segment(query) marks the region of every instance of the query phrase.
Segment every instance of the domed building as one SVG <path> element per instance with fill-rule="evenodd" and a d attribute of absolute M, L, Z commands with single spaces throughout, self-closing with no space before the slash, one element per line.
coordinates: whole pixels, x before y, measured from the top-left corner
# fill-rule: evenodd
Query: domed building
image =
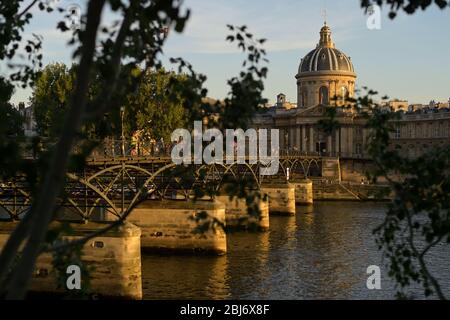
<path fill-rule="evenodd" d="M 320 40 L 316 48 L 308 53 L 301 61 L 299 67 L 296 77 L 297 81 L 297 103 L 298 107 L 306 108 L 320 104 L 329 105 L 333 103 L 340 103 L 347 95 L 351 97 L 354 93 L 356 76 L 353 65 L 350 58 L 335 47 L 331 37 L 331 29 L 325 24 L 320 31 Z M 339 96 L 342 99 L 332 99 Z"/>
<path fill-rule="evenodd" d="M 355 118 L 353 114 L 340 107 L 345 103 L 345 97 L 353 97 L 355 90 L 356 73 L 350 57 L 338 49 L 333 42 L 330 27 L 325 23 L 320 32 L 320 39 L 315 49 L 306 54 L 300 61 L 296 75 L 297 91 L 297 104 L 289 103 L 284 94 L 280 93 L 277 97 L 277 103 L 266 112 L 255 117 L 254 126 L 260 128 L 276 128 L 280 130 L 280 149 L 285 150 L 301 151 L 306 154 L 319 154 L 331 156 L 356 155 L 363 154 L 363 139 L 367 135 L 363 127 L 363 122 Z M 317 125 L 318 121 L 325 118 L 325 107 L 334 106 L 338 107 L 337 119 L 342 126 L 330 135 L 324 134 Z"/>
<path fill-rule="evenodd" d="M 281 152 L 299 152 L 304 155 L 318 155 L 325 156 L 325 162 L 328 163 L 322 171 L 322 177 L 359 181 L 365 177 L 363 168 L 370 162 L 366 150 L 366 144 L 369 133 L 365 125 L 365 119 L 347 108 L 342 108 L 343 104 L 348 104 L 344 97 L 353 97 L 355 93 L 355 84 L 357 76 L 351 58 L 336 47 L 333 41 L 330 27 L 325 23 L 320 32 L 320 39 L 315 49 L 306 54 L 300 61 L 295 75 L 297 88 L 297 103 L 290 103 L 283 93 L 278 94 L 276 104 L 253 118 L 253 127 L 269 129 L 274 128 L 279 129 L 279 144 Z M 450 107 L 439 108 L 431 105 L 417 110 L 406 101 L 391 101 L 383 106 L 392 111 L 400 112 L 400 120 L 394 121 L 390 147 L 411 158 L 419 156 L 429 151 L 433 146 L 442 145 L 450 140 Z M 329 119 L 325 112 L 327 107 L 336 107 L 336 120 L 339 124 L 331 133 L 324 132 L 318 124 L 320 120 Z M 395 105 L 401 104 L 401 108 Z"/>

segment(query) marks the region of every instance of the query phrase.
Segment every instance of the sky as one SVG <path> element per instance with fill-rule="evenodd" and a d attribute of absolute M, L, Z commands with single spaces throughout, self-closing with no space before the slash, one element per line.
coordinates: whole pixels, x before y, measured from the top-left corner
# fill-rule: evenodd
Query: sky
<path fill-rule="evenodd" d="M 206 86 L 210 97 L 221 99 L 228 94 L 227 80 L 239 73 L 244 56 L 234 45 L 224 41 L 228 32 L 225 24 L 246 25 L 255 36 L 268 39 L 264 46 L 267 50 L 269 74 L 265 84 L 264 96 L 273 104 L 278 93 L 285 93 L 288 101 L 296 103 L 296 82 L 295 77 L 301 58 L 314 48 L 319 40 L 319 31 L 324 21 L 323 9 L 326 9 L 327 24 L 331 27 L 333 40 L 338 48 L 352 58 L 357 77 L 358 88 L 366 86 L 392 98 L 404 99 L 412 103 L 427 103 L 431 100 L 446 101 L 450 98 L 450 38 L 448 34 L 450 27 L 450 8 L 443 11 L 433 7 L 424 12 L 418 12 L 411 16 L 402 13 L 394 20 L 388 19 L 386 10 L 381 11 L 381 30 L 368 30 L 366 22 L 368 17 L 360 7 L 358 0 L 185 0 L 184 7 L 191 9 L 191 16 L 183 33 L 170 32 L 162 58 L 167 68 L 171 68 L 167 58 L 181 56 L 191 63 L 195 70 L 207 76 Z M 72 48 L 66 45 L 68 38 L 55 29 L 61 15 L 36 12 L 33 22 L 26 30 L 27 34 L 35 33 L 43 36 L 44 63 L 63 62 L 70 65 Z M 17 88 L 11 102 L 28 101 L 31 90 Z M 86 1 L 58 0 L 63 8 L 77 3 L 84 10 Z M 0 63 L 0 74 L 7 74 L 8 70 L 4 63 Z M 103 18 L 104 22 L 114 17 L 108 13 Z"/>

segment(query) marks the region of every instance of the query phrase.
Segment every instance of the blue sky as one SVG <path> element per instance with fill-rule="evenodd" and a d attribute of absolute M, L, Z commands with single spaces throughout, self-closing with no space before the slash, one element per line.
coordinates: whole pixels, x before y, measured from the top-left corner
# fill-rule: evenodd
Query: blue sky
<path fill-rule="evenodd" d="M 406 99 L 413 103 L 426 103 L 433 99 L 446 102 L 450 96 L 450 38 L 447 33 L 450 28 L 450 8 L 444 11 L 433 8 L 409 16 L 402 14 L 392 21 L 387 18 L 387 11 L 382 12 L 381 30 L 369 30 L 366 26 L 367 17 L 359 6 L 359 0 L 185 0 L 185 7 L 192 9 L 192 15 L 183 34 L 172 32 L 166 46 L 164 59 L 181 56 L 191 62 L 196 70 L 207 75 L 207 85 L 210 97 L 223 98 L 227 93 L 226 80 L 239 72 L 243 56 L 238 50 L 224 40 L 227 34 L 226 24 L 247 25 L 256 36 L 267 39 L 265 46 L 268 52 L 269 73 L 264 94 L 273 104 L 276 94 L 283 92 L 291 102 L 296 102 L 296 90 L 295 75 L 301 58 L 314 48 L 319 38 L 319 30 L 323 24 L 322 9 L 327 8 L 327 21 L 333 32 L 332 37 L 338 48 L 351 57 L 358 76 L 357 83 L 359 87 L 367 86 L 393 98 Z M 59 61 L 71 64 L 71 49 L 65 45 L 67 38 L 56 30 L 57 14 L 50 15 L 38 12 L 33 22 L 25 31 L 41 34 L 44 38 L 44 63 Z M 12 102 L 27 101 L 31 90 L 17 89 Z M 60 6 L 67 6 L 77 3 L 84 7 L 85 1 L 60 0 Z M 8 73 L 6 67 L 0 64 L 2 74 Z M 104 20 L 112 19 L 111 15 L 105 15 Z"/>

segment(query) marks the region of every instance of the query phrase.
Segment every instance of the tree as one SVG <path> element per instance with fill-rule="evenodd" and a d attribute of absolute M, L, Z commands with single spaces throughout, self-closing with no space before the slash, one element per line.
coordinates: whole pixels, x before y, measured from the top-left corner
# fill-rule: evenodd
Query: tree
<path fill-rule="evenodd" d="M 39 75 L 33 86 L 33 91 L 30 103 L 33 108 L 39 135 L 46 137 L 56 137 L 60 134 L 62 127 L 65 113 L 68 111 L 70 95 L 71 95 L 74 87 L 74 69 L 68 69 L 64 63 L 54 63 L 46 66 Z"/>
<path fill-rule="evenodd" d="M 142 130 L 153 138 L 159 139 L 163 138 L 165 142 L 170 141 L 170 134 L 177 128 L 185 127 L 187 118 L 183 105 L 183 98 L 180 93 L 170 89 L 170 83 L 172 79 L 178 77 L 179 82 L 185 80 L 185 76 L 181 75 L 177 76 L 174 72 L 166 72 L 163 68 L 153 72 L 148 72 L 142 77 L 142 82 L 136 95 L 128 96 L 126 109 L 131 110 L 137 110 L 136 117 L 137 130 Z"/>
<path fill-rule="evenodd" d="M 14 175 L 19 168 L 20 151 L 17 146 L 18 137 L 20 137 L 23 133 L 22 123 L 23 119 L 18 110 L 13 107 L 9 102 L 13 92 L 13 86 L 2 77 L 0 77 L 0 155 L 8 155 L 8 157 L 0 157 L 0 177 Z"/>
<path fill-rule="evenodd" d="M 389 274 L 396 282 L 398 289 L 397 294 L 399 298 L 409 298 L 404 292 L 414 281 L 422 286 L 426 297 L 435 294 L 440 300 L 446 298 L 437 280 L 430 271 L 427 261 L 427 254 L 436 246 L 450 243 L 450 211 L 449 207 L 450 181 L 449 171 L 442 168 L 448 168 L 450 163 L 450 142 L 443 146 L 436 147 L 431 151 L 415 159 L 410 159 L 391 147 L 391 138 L 395 129 L 395 125 L 399 118 L 399 113 L 388 111 L 374 101 L 373 97 L 377 95 L 376 91 L 363 88 L 368 92 L 356 99 L 347 98 L 347 108 L 366 118 L 367 127 L 370 131 L 367 150 L 375 165 L 375 170 L 368 173 L 368 179 L 374 183 L 381 178 L 389 182 L 390 188 L 394 193 L 394 199 L 389 205 L 383 223 L 374 230 L 375 239 L 380 249 L 388 260 Z M 387 4 L 391 6 L 390 18 L 395 18 L 397 11 L 402 10 L 412 15 L 420 7 L 423 11 L 431 5 L 432 0 L 410 0 L 407 4 L 401 0 L 372 1 L 368 0 L 362 0 L 361 5 L 366 8 L 375 3 L 380 5 Z M 328 133 L 338 126 L 335 109 L 326 110 L 328 116 L 326 120 L 320 121 L 319 125 Z M 435 3 L 441 10 L 449 6 L 449 2 L 436 0 Z M 389 97 L 382 97 L 383 101 Z"/>
<path fill-rule="evenodd" d="M 76 141 L 86 117 L 92 119 L 104 113 L 108 108 L 114 93 L 120 92 L 121 59 L 127 59 L 129 65 L 136 66 L 142 63 L 149 67 L 156 64 L 156 54 L 160 52 L 163 41 L 160 31 L 163 26 L 173 26 L 177 32 L 182 30 L 189 15 L 182 16 L 178 1 L 131 1 L 126 4 L 119 1 L 109 1 L 112 10 L 118 13 L 123 18 L 118 21 L 118 31 L 112 26 L 102 28 L 109 37 L 102 44 L 101 52 L 96 52 L 98 30 L 100 26 L 100 19 L 105 6 L 106 0 L 90 0 L 87 5 L 87 11 L 81 29 L 73 32 L 72 44 L 75 45 L 75 57 L 80 60 L 75 70 L 76 81 L 59 139 L 50 159 L 47 172 L 42 180 L 40 189 L 33 201 L 31 209 L 11 235 L 0 256 L 0 280 L 2 290 L 7 298 L 23 298 L 29 283 L 36 259 L 42 250 L 48 227 L 53 218 L 56 200 L 64 184 L 64 175 L 70 159 L 72 147 Z M 1 11 L 5 16 L 5 22 L 1 24 L 0 58 L 13 58 L 22 40 L 20 33 L 33 16 L 28 10 L 39 1 L 32 1 L 23 11 L 19 12 L 21 0 L 1 2 Z M 26 86 L 30 79 L 35 79 L 36 74 L 33 68 L 37 63 L 40 67 L 42 56 L 34 55 L 40 47 L 40 41 L 25 44 L 25 50 L 30 53 L 28 59 L 33 65 L 23 66 L 12 76 L 11 80 L 20 80 Z M 87 108 L 89 84 L 91 83 L 94 68 L 101 72 L 101 84 L 95 102 Z M 9 270 L 23 242 L 24 247 L 14 269 Z M 70 30 L 63 21 L 57 25 L 63 31 Z M 43 10 L 47 8 L 45 2 L 39 2 L 39 7 Z M 132 24 L 139 25 L 139 29 L 131 28 Z"/>
<path fill-rule="evenodd" d="M 394 131 L 395 124 L 398 119 L 398 113 L 387 112 L 383 110 L 369 98 L 364 100 L 364 105 L 370 107 L 371 113 L 366 115 L 368 121 L 367 125 L 371 130 L 368 151 L 377 168 L 368 176 L 375 183 L 381 176 L 386 179 L 395 195 L 394 200 L 389 204 L 386 215 L 382 224 L 373 231 L 376 237 L 377 244 L 389 261 L 389 275 L 395 279 L 399 287 L 398 297 L 408 297 L 403 290 L 414 282 L 421 284 L 427 297 L 434 294 L 441 300 L 446 298 L 437 280 L 430 271 L 427 261 L 427 254 L 438 245 L 450 244 L 450 173 L 444 169 L 450 167 L 450 143 L 438 147 L 415 159 L 411 159 L 394 149 L 390 148 L 390 139 Z"/>
<path fill-rule="evenodd" d="M 129 138 L 136 130 L 142 130 L 153 138 L 169 141 L 171 132 L 175 129 L 185 125 L 186 116 L 181 93 L 171 89 L 170 84 L 175 80 L 182 82 L 186 80 L 186 75 L 178 75 L 173 72 L 167 72 L 163 68 L 156 70 L 149 70 L 144 73 L 141 69 L 137 69 L 133 72 L 143 73 L 135 91 L 123 96 L 122 106 L 124 111 L 124 126 L 125 136 Z M 54 63 L 46 66 L 39 75 L 34 83 L 32 96 L 30 100 L 31 104 L 34 109 L 39 136 L 57 138 L 61 132 L 64 116 L 67 111 L 69 99 L 72 93 L 75 80 L 74 66 L 70 69 L 61 63 Z M 83 127 L 83 132 L 90 138 L 100 139 L 106 136 L 111 136 L 117 138 L 121 138 L 121 108 L 115 108 L 95 122 L 86 122 Z M 95 96 L 96 84 L 91 82 L 89 90 L 90 99 Z"/>
<path fill-rule="evenodd" d="M 74 48 L 74 57 L 77 61 L 73 68 L 75 80 L 56 144 L 50 151 L 45 170 L 33 173 L 42 175 L 38 178 L 30 210 L 20 222 L 11 235 L 0 256 L 0 296 L 14 299 L 23 298 L 27 290 L 36 259 L 42 251 L 57 251 L 72 248 L 121 224 L 132 209 L 128 209 L 120 220 L 78 241 L 62 245 L 45 242 L 47 230 L 54 217 L 56 201 L 61 194 L 65 181 L 64 177 L 70 163 L 79 156 L 86 157 L 92 148 L 88 136 L 88 130 L 83 130 L 85 125 L 103 120 L 105 114 L 117 114 L 128 96 L 139 91 L 139 85 L 149 70 L 159 69 L 162 65 L 158 58 L 166 39 L 166 28 L 182 32 L 190 12 L 183 13 L 180 8 L 181 2 L 176 0 L 135 0 L 123 2 L 118 0 L 90 0 L 87 4 L 87 10 L 81 21 L 81 29 L 71 30 L 63 20 L 56 26 L 63 32 L 73 31 L 70 43 Z M 41 39 L 38 35 L 30 40 L 23 40 L 21 34 L 25 25 L 29 23 L 33 16 L 29 11 L 35 5 L 50 13 L 55 10 L 48 2 L 33 0 L 21 9 L 22 0 L 14 0 L 0 3 L 1 11 L 5 18 L 0 25 L 0 59 L 12 60 L 21 45 L 27 53 L 25 64 L 9 63 L 17 71 L 11 74 L 9 81 L 19 83 L 25 87 L 38 79 L 38 69 L 42 68 Z M 210 116 L 214 108 L 202 102 L 207 92 L 203 87 L 206 77 L 196 74 L 190 65 L 180 57 L 171 61 L 178 65 L 179 73 L 185 73 L 183 80 L 171 77 L 169 83 L 172 96 L 182 95 L 180 101 L 192 120 L 201 116 Z M 232 84 L 228 109 L 235 110 L 242 105 L 238 100 L 246 96 L 246 106 L 250 111 L 258 108 L 263 88 L 262 81 L 266 74 L 257 65 L 258 58 L 252 57 L 250 67 L 228 83 Z M 253 37 L 241 26 L 235 35 L 242 50 L 247 52 L 247 41 Z M 118 19 L 100 27 L 100 21 L 107 2 Z M 248 47 L 249 55 L 262 56 L 261 50 L 255 45 Z M 72 150 L 75 143 L 81 146 L 82 154 L 73 154 Z M 235 111 L 235 123 L 243 121 Z M 58 12 L 63 12 L 63 8 L 57 8 Z M 135 71 L 143 67 L 142 73 Z M 94 91 L 89 88 L 95 83 Z M 98 38 L 100 31 L 103 36 Z"/>
<path fill-rule="evenodd" d="M 426 297 L 435 294 L 440 300 L 446 298 L 437 280 L 430 271 L 427 261 L 427 254 L 437 246 L 450 244 L 450 172 L 445 169 L 450 167 L 450 143 L 438 147 L 415 159 L 409 158 L 392 147 L 391 139 L 394 134 L 400 114 L 386 109 L 374 101 L 373 97 L 379 93 L 370 89 L 366 94 L 356 98 L 347 98 L 347 105 L 343 107 L 366 119 L 366 128 L 370 129 L 367 139 L 367 152 L 374 165 L 374 169 L 367 173 L 367 177 L 374 185 L 381 178 L 388 182 L 390 188 L 378 195 L 384 199 L 391 190 L 394 194 L 394 200 L 388 204 L 388 208 L 383 221 L 373 232 L 379 248 L 388 262 L 389 274 L 395 281 L 398 289 L 397 296 L 401 298 L 411 298 L 404 291 L 414 282 L 422 285 Z M 326 111 L 327 117 L 319 121 L 319 125 L 326 133 L 330 133 L 340 125 L 336 120 L 336 109 L 330 106 Z"/>
<path fill-rule="evenodd" d="M 427 254 L 436 246 L 450 243 L 450 218 L 449 201 L 450 187 L 449 183 L 450 177 L 448 171 L 441 168 L 448 168 L 450 161 L 450 143 L 444 146 L 436 147 L 430 152 L 416 159 L 409 159 L 390 147 L 390 138 L 394 130 L 393 126 L 399 114 L 387 112 L 374 102 L 372 98 L 377 92 L 370 89 L 367 95 L 350 102 L 355 104 L 357 111 L 364 115 L 368 121 L 367 125 L 371 130 L 368 151 L 376 166 L 376 170 L 368 176 L 374 183 L 381 177 L 386 178 L 395 194 L 394 200 L 390 203 L 383 223 L 374 230 L 378 245 L 389 262 L 389 274 L 396 282 L 399 287 L 398 297 L 407 297 L 404 291 L 411 283 L 415 282 L 423 285 L 425 297 L 435 294 L 439 299 L 446 299 L 437 280 L 430 271 L 427 261 Z M 361 0 L 361 6 L 367 10 L 373 4 L 390 6 L 389 18 L 394 19 L 399 11 L 403 11 L 409 14 L 413 14 L 419 9 L 425 10 L 431 6 L 434 1 L 428 0 Z M 450 7 L 450 2 L 446 0 L 435 0 L 434 3 L 438 8 L 443 9 Z M 325 127 L 332 128 L 335 114 L 330 113 L 330 121 L 326 121 Z M 400 181 L 394 177 L 399 174 L 403 177 Z M 368 108 L 370 112 L 362 112 L 361 108 Z"/>

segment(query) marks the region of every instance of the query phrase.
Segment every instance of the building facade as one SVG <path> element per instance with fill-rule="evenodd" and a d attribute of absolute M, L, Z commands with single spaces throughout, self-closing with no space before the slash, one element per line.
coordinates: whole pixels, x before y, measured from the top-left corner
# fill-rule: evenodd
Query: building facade
<path fill-rule="evenodd" d="M 348 108 L 343 107 L 349 103 L 345 99 L 354 97 L 357 76 L 350 57 L 338 50 L 332 40 L 331 29 L 325 24 L 320 31 L 320 39 L 315 49 L 308 53 L 300 62 L 296 76 L 297 92 L 297 105 L 287 102 L 285 94 L 278 94 L 276 105 L 253 117 L 253 128 L 276 128 L 280 130 L 280 149 L 300 152 L 306 154 L 320 154 L 326 156 L 336 156 L 355 159 L 367 157 L 366 144 L 369 131 L 365 126 L 366 120 Z M 396 131 L 391 135 L 394 148 L 407 150 L 407 154 L 413 157 L 420 155 L 430 147 L 450 141 L 450 113 L 448 109 L 441 109 L 431 112 L 418 111 L 414 112 L 408 112 L 407 101 L 401 101 L 401 108 L 396 105 L 401 115 L 399 122 L 395 124 Z M 334 130 L 331 134 L 326 134 L 317 123 L 330 117 L 325 113 L 327 107 L 336 107 L 336 119 L 339 123 L 339 128 Z"/>

